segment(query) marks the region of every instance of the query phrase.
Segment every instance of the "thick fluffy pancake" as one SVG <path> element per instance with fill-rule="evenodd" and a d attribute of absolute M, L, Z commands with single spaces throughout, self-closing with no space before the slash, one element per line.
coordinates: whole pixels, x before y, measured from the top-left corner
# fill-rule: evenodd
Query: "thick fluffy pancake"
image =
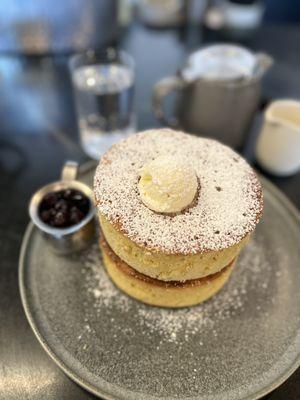
<path fill-rule="evenodd" d="M 168 254 L 189 255 L 220 251 L 236 245 L 254 230 L 262 214 L 263 203 L 261 186 L 255 173 L 245 160 L 228 147 L 214 140 L 189 135 L 168 129 L 158 129 L 142 132 L 132 136 L 111 147 L 101 158 L 94 177 L 94 194 L 99 213 L 126 237 L 146 251 Z M 142 202 L 138 186 L 142 167 L 155 158 L 171 156 L 193 167 L 198 180 L 198 189 L 194 204 L 181 212 L 170 215 L 162 214 L 151 210 Z"/>
<path fill-rule="evenodd" d="M 208 299 L 221 289 L 228 279 L 232 271 L 235 261 L 235 259 L 221 271 L 215 274 L 199 279 L 190 280 L 185 282 L 166 282 L 151 278 L 136 271 L 119 258 L 111 249 L 103 237 L 100 242 L 105 267 L 109 275 L 115 284 L 128 295 L 148 304 L 163 307 L 183 307 L 198 304 Z"/>
<path fill-rule="evenodd" d="M 182 281 L 204 277 L 215 273 L 221 270 L 237 257 L 239 253 L 249 239 L 249 234 L 238 243 L 232 246 L 222 250 L 189 255 L 173 254 L 166 254 L 160 251 L 151 251 L 139 246 L 123 234 L 102 216 L 100 216 L 100 220 L 101 228 L 107 242 L 115 254 L 136 270 L 145 275 L 164 281 Z"/>

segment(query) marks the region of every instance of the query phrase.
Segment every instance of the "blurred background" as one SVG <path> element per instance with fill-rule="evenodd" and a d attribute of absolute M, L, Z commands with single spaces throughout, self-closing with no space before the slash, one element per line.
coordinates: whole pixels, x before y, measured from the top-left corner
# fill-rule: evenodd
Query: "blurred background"
<path fill-rule="evenodd" d="M 0 310 L 6 310 L 5 322 L 6 330 L 0 331 L 1 372 L 6 364 L 19 366 L 17 378 L 0 381 L 0 391 L 6 399 L 24 398 L 20 392 L 26 384 L 28 375 L 36 376 L 36 371 L 51 371 L 63 397 L 67 387 L 71 394 L 80 390 L 55 368 L 34 340 L 21 309 L 17 284 L 17 268 L 20 244 L 28 221 L 28 203 L 31 196 L 39 187 L 58 178 L 64 162 L 69 159 L 83 163 L 93 158 L 99 158 L 107 143 L 135 131 L 169 124 L 186 129 L 196 134 L 208 134 L 233 147 L 247 158 L 249 162 L 281 189 L 296 206 L 300 209 L 300 110 L 298 102 L 300 98 L 300 2 L 295 0 L 32 0 L 0 0 L 0 249 L 2 258 Z M 300 398 L 299 372 L 267 398 L 296 400 Z M 293 99 L 292 103 L 281 104 L 271 112 L 277 115 L 277 140 L 273 139 L 266 111 L 274 101 L 279 99 Z M 220 44 L 240 46 L 223 49 L 211 58 L 199 53 L 204 47 Z M 229 79 L 222 67 L 225 56 L 231 58 L 239 73 Z M 220 127 L 209 128 L 211 122 L 221 121 L 221 114 L 225 118 Z M 256 144 L 263 131 L 265 139 L 257 153 Z M 189 81 L 187 65 L 194 67 L 194 77 Z M 36 382 L 37 392 L 44 399 L 42 383 Z M 25 364 L 29 373 L 22 375 L 19 368 Z M 243 114 L 243 121 L 238 128 L 232 123 L 240 120 Z M 33 361 L 29 364 L 26 354 L 34 354 Z M 198 110 L 204 110 L 203 118 L 197 119 Z M 207 76 L 213 71 L 220 75 L 212 77 Z M 200 125 L 206 118 L 210 118 L 206 125 Z M 82 398 L 91 398 L 82 391 Z M 15 337 L 6 332 L 16 332 Z M 22 331 L 22 339 L 16 333 Z M 196 57 L 189 58 L 196 51 Z M 257 162 L 259 153 L 261 162 Z"/>
<path fill-rule="evenodd" d="M 72 54 L 92 49 L 101 51 L 110 47 L 124 50 L 130 54 L 135 64 L 134 75 L 135 96 L 134 101 L 134 131 L 160 125 L 152 110 L 152 99 L 154 86 L 158 81 L 179 71 L 186 63 L 188 55 L 198 49 L 213 43 L 235 43 L 253 52 L 265 52 L 274 59 L 274 64 L 262 81 L 262 91 L 257 108 L 258 114 L 250 120 L 255 125 L 256 118 L 269 102 L 277 98 L 299 98 L 300 88 L 300 78 L 298 72 L 300 57 L 298 50 L 300 35 L 300 4 L 295 0 L 268 0 L 264 1 L 242 0 L 167 0 L 163 1 L 147 0 L 25 0 L 1 0 L 0 7 L 0 153 L 1 184 L 13 179 L 17 185 L 19 175 L 29 194 L 36 186 L 56 177 L 64 159 L 71 158 L 83 161 L 88 158 L 81 145 L 69 64 L 69 59 Z M 248 128 L 238 146 L 239 151 L 244 151 L 249 159 L 253 156 L 254 136 L 248 136 Z M 173 95 L 166 102 L 166 113 L 173 108 Z M 229 138 L 223 137 L 224 142 L 236 147 Z M 299 204 L 298 192 L 291 198 Z"/>

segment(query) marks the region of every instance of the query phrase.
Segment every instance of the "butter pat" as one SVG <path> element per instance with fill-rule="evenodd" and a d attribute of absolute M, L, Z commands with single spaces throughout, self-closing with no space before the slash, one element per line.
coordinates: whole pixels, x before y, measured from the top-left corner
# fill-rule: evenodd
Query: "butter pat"
<path fill-rule="evenodd" d="M 140 179 L 138 185 L 140 196 L 143 203 L 151 210 L 162 213 L 170 213 L 179 212 L 188 207 L 193 201 L 196 195 L 198 184 L 197 177 L 194 170 L 187 162 L 176 157 L 168 156 L 161 156 L 143 165 L 140 174 Z"/>

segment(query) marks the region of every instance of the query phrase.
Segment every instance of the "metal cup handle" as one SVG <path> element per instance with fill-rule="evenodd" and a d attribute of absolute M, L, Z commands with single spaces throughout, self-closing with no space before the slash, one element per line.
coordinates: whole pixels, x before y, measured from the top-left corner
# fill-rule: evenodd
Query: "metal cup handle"
<path fill-rule="evenodd" d="M 78 174 L 78 170 L 79 166 L 77 162 L 71 161 L 67 161 L 64 166 L 62 170 L 61 176 L 61 180 L 67 182 L 73 181 L 76 180 Z"/>
<path fill-rule="evenodd" d="M 169 126 L 173 128 L 179 128 L 179 123 L 178 119 L 174 116 L 166 117 L 163 106 L 164 98 L 169 94 L 174 91 L 178 91 L 183 89 L 186 85 L 182 78 L 178 76 L 171 76 L 163 79 L 157 83 L 154 87 L 152 98 L 152 107 L 155 117 L 164 125 Z"/>
<path fill-rule="evenodd" d="M 256 54 L 256 64 L 253 73 L 254 76 L 258 75 L 261 76 L 265 74 L 269 68 L 273 65 L 274 61 L 274 59 L 269 55 L 265 53 L 261 52 L 257 53 Z"/>

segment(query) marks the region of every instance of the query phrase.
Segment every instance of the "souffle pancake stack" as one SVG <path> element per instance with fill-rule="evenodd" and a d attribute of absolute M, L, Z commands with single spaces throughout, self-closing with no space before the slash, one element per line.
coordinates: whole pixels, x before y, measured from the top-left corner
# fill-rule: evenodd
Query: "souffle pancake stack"
<path fill-rule="evenodd" d="M 97 168 L 94 180 L 94 191 L 101 228 L 100 245 L 105 266 L 110 277 L 119 288 L 129 295 L 148 304 L 166 307 L 181 307 L 197 304 L 209 298 L 222 288 L 228 279 L 236 263 L 239 252 L 246 244 L 260 219 L 263 207 L 262 190 L 257 176 L 245 160 L 228 147 L 214 140 L 197 137 L 169 129 L 157 129 L 141 132 L 113 146 L 102 158 Z"/>

